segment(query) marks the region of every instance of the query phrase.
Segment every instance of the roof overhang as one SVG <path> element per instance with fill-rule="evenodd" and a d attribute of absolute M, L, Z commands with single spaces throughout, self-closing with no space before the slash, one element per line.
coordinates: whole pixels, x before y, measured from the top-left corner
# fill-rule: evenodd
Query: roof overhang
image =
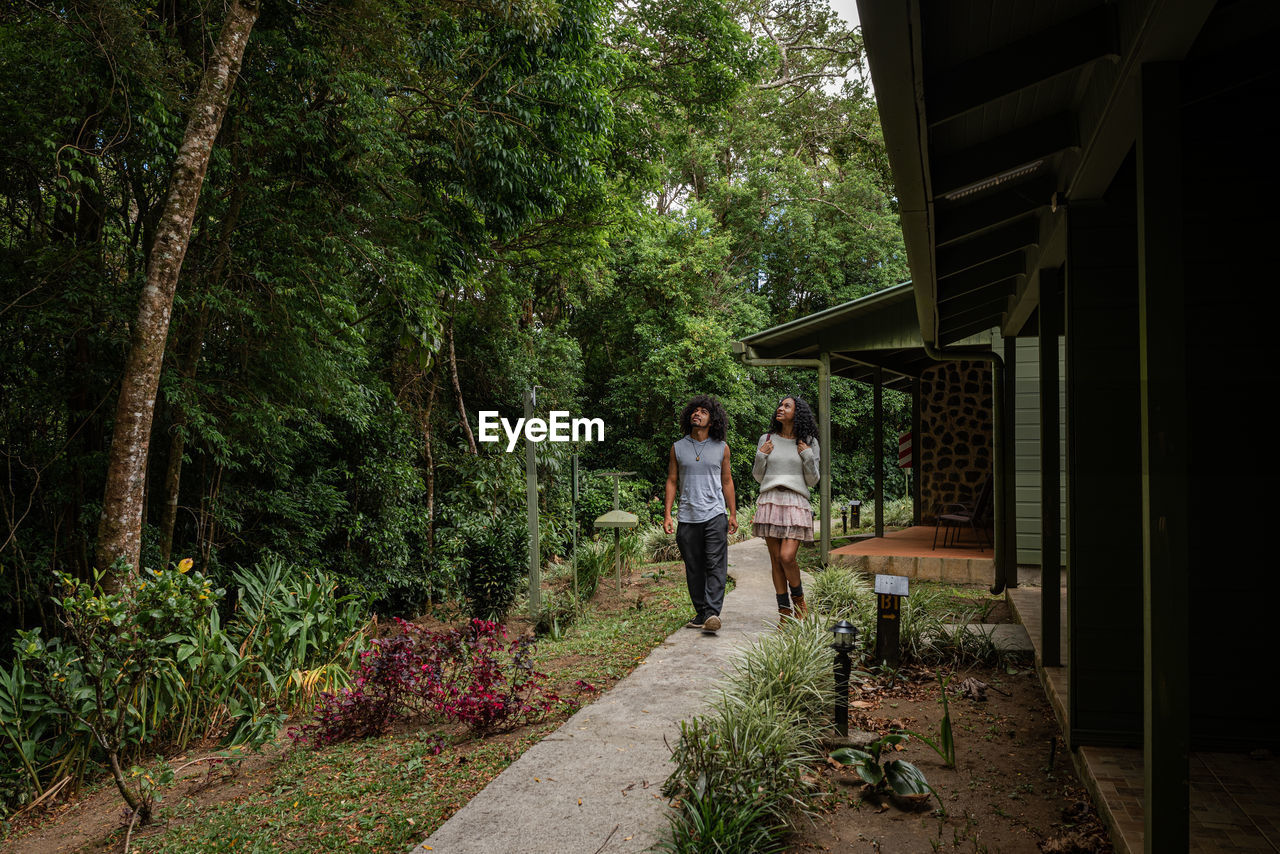
<path fill-rule="evenodd" d="M 887 388 L 908 389 L 913 378 L 938 363 L 925 352 L 916 310 L 916 292 L 909 282 L 759 332 L 745 338 L 735 346 L 735 352 L 750 359 L 814 359 L 824 352 L 830 354 L 832 374 L 864 382 L 874 382 L 877 368 L 881 369 L 882 382 Z M 991 336 L 988 330 L 956 345 L 961 350 L 990 351 Z"/>
<path fill-rule="evenodd" d="M 1019 335 L 1038 306 L 1040 271 L 1058 267 L 1066 260 L 1066 211 L 1071 203 L 1101 199 L 1134 145 L 1138 81 L 1143 63 L 1184 59 L 1213 9 L 1215 0 L 1060 0 L 1048 3 L 1024 0 L 857 0 L 864 39 L 896 187 L 920 330 L 929 343 L 945 347 L 994 326 L 1005 335 Z"/>

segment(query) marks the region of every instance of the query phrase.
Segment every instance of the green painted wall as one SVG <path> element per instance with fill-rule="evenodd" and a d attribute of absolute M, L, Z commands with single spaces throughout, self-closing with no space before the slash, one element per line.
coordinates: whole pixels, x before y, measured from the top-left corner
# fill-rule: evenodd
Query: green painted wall
<path fill-rule="evenodd" d="M 1017 338 L 1016 392 L 1015 396 L 1016 478 L 1017 563 L 1024 565 L 1041 566 L 1041 532 L 1040 437 L 1038 340 L 1032 338 Z M 1061 515 L 1062 547 L 1065 560 L 1067 543 L 1066 532 L 1066 409 L 1065 358 L 1060 361 L 1059 379 L 1060 399 L 1060 429 Z M 1060 344 L 1060 354 L 1066 349 Z"/>

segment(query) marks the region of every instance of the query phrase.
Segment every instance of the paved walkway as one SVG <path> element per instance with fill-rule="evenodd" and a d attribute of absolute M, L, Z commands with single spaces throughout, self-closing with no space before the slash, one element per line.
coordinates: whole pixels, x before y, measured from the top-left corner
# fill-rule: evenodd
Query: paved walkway
<path fill-rule="evenodd" d="M 679 628 L 632 673 L 520 757 L 413 852 L 445 854 L 489 854 L 503 851 L 524 854 L 598 854 L 646 851 L 667 837 L 669 809 L 659 790 L 671 770 L 670 748 L 679 736 L 679 722 L 701 712 L 733 655 L 777 620 L 766 547 L 762 539 L 753 539 L 729 547 L 730 572 L 737 587 L 727 595 L 723 613 L 724 626 L 716 636 Z"/>

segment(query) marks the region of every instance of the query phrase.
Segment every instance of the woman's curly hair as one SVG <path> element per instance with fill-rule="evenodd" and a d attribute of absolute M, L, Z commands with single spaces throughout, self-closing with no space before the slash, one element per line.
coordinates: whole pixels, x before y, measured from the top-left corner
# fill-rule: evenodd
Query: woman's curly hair
<path fill-rule="evenodd" d="M 797 395 L 787 395 L 780 399 L 775 409 L 775 414 L 770 423 L 769 432 L 781 432 L 782 424 L 776 419 L 776 411 L 783 401 L 790 399 L 794 402 L 795 409 L 794 422 L 794 435 L 797 440 L 812 444 L 812 440 L 817 437 L 818 430 L 815 416 L 809 404 L 802 398 Z"/>
<path fill-rule="evenodd" d="M 728 419 L 727 412 L 716 397 L 708 395 L 698 395 L 691 399 L 681 412 L 680 419 L 680 426 L 683 433 L 687 435 L 692 432 L 691 416 L 697 408 L 706 409 L 710 415 L 709 438 L 719 441 L 724 441 L 727 434 Z"/>

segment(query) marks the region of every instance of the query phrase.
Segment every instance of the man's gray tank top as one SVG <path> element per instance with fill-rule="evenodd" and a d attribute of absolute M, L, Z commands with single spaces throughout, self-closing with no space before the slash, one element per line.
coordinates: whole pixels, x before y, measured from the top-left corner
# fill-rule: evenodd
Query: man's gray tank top
<path fill-rule="evenodd" d="M 725 446 L 725 442 L 713 439 L 697 442 L 687 435 L 673 445 L 679 470 L 680 488 L 678 514 L 679 522 L 702 523 L 726 513 L 726 504 L 722 489 L 721 472 Z"/>

